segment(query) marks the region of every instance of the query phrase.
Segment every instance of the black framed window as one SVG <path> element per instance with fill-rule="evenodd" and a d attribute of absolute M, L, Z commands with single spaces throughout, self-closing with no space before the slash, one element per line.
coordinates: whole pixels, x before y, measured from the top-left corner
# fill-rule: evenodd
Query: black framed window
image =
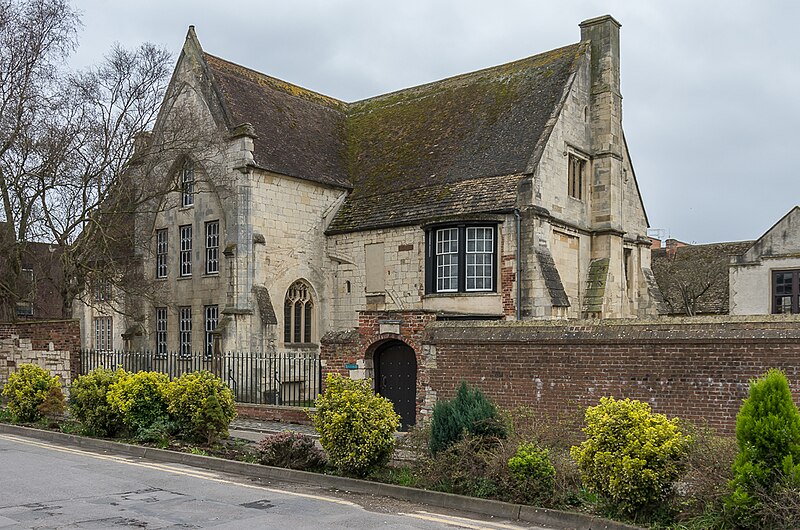
<path fill-rule="evenodd" d="M 155 321 L 156 325 L 155 341 L 156 351 L 157 356 L 167 356 L 167 345 L 168 315 L 166 307 L 155 307 L 156 319 Z"/>
<path fill-rule="evenodd" d="M 426 234 L 426 293 L 484 292 L 497 292 L 496 282 L 497 230 L 495 225 L 464 225 L 431 228 Z"/>
<path fill-rule="evenodd" d="M 156 278 L 166 278 L 168 270 L 167 267 L 168 245 L 168 229 L 158 229 L 156 232 Z"/>
<path fill-rule="evenodd" d="M 191 307 L 187 306 L 179 307 L 179 336 L 180 356 L 191 356 L 192 352 L 192 316 Z"/>
<path fill-rule="evenodd" d="M 194 203 L 194 191 L 195 179 L 194 168 L 191 162 L 187 161 L 184 165 L 182 172 L 181 185 L 182 198 L 181 203 L 182 207 L 192 206 Z"/>
<path fill-rule="evenodd" d="M 772 287 L 773 297 L 772 313 L 777 314 L 793 314 L 800 313 L 800 270 L 786 270 L 782 271 L 773 271 L 772 276 Z"/>
<path fill-rule="evenodd" d="M 205 274 L 215 274 L 219 273 L 219 220 L 205 222 L 205 237 L 206 241 L 205 256 Z"/>
<path fill-rule="evenodd" d="M 184 225 L 179 228 L 180 234 L 180 276 L 184 277 L 192 275 L 192 225 Z"/>
<path fill-rule="evenodd" d="M 205 353 L 206 357 L 212 357 L 214 353 L 214 333 L 218 324 L 218 305 L 212 305 L 210 306 L 205 306 L 205 323 L 204 327 L 205 333 Z"/>

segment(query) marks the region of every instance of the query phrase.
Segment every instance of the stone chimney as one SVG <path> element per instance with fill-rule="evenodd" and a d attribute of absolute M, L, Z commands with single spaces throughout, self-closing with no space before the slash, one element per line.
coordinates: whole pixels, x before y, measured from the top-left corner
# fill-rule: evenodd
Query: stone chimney
<path fill-rule="evenodd" d="M 610 14 L 580 22 L 581 41 L 589 46 L 590 52 L 591 91 L 589 109 L 592 144 L 592 225 L 595 230 L 618 232 L 621 234 L 623 225 L 620 210 L 622 186 L 624 146 L 622 128 L 622 97 L 620 93 L 620 55 L 619 34 L 620 24 Z"/>

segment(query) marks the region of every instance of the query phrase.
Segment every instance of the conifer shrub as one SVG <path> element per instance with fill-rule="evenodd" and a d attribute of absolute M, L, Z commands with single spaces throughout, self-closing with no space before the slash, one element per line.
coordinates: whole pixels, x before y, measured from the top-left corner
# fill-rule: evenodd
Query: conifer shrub
<path fill-rule="evenodd" d="M 271 466 L 302 470 L 321 468 L 326 462 L 325 454 L 316 447 L 314 439 L 306 434 L 289 431 L 285 431 L 280 433 L 264 437 L 257 445 L 256 449 L 260 463 Z"/>
<path fill-rule="evenodd" d="M 7 409 L 15 421 L 26 422 L 34 422 L 43 418 L 43 412 L 52 413 L 58 413 L 63 412 L 63 405 L 64 399 L 59 376 L 50 376 L 47 371 L 38 366 L 31 364 L 22 364 L 15 373 L 11 374 L 2 391 L 2 395 L 7 398 Z M 57 401 L 62 404 L 61 410 L 57 411 Z M 41 408 L 44 404 L 45 408 Z"/>
<path fill-rule="evenodd" d="M 193 440 L 201 440 L 210 444 L 219 437 L 227 437 L 229 425 L 236 415 L 235 402 L 233 392 L 220 378 L 208 371 L 200 371 L 185 374 L 169 383 L 166 389 L 167 410 L 174 421 L 181 436 Z"/>
<path fill-rule="evenodd" d="M 123 430 L 124 426 L 121 416 L 113 410 L 108 400 L 108 394 L 110 387 L 120 379 L 124 373 L 121 369 L 116 371 L 103 368 L 97 368 L 88 373 L 75 379 L 70 388 L 69 408 L 73 417 L 79 421 L 88 433 L 100 436 L 114 436 Z"/>
<path fill-rule="evenodd" d="M 632 399 L 616 400 L 612 397 L 603 397 L 599 405 L 586 409 L 584 432 L 587 438 L 580 445 L 571 447 L 571 454 L 580 469 L 583 483 L 588 490 L 598 495 L 611 511 L 628 516 L 646 515 L 658 509 L 660 504 L 670 496 L 673 484 L 681 475 L 692 439 L 683 433 L 678 418 L 670 420 L 664 415 L 653 413 L 649 404 Z"/>
<path fill-rule="evenodd" d="M 370 380 L 354 380 L 330 373 L 326 379 L 325 392 L 316 399 L 316 412 L 311 415 L 314 427 L 320 435 L 320 442 L 328 455 L 330 462 L 340 473 L 358 476 L 364 476 L 387 463 L 393 454 L 395 443 L 394 433 L 400 424 L 400 417 L 394 410 L 391 402 L 373 392 Z"/>
<path fill-rule="evenodd" d="M 435 454 L 448 448 L 467 434 L 473 437 L 484 438 L 506 438 L 508 430 L 505 424 L 501 419 L 498 409 L 479 389 L 470 387 L 467 383 L 462 381 L 456 396 L 453 400 L 441 400 L 436 403 L 433 410 L 430 432 L 430 452 Z"/>
<path fill-rule="evenodd" d="M 530 502 L 534 502 L 549 498 L 553 495 L 554 489 L 555 469 L 549 457 L 549 451 L 532 442 L 519 444 L 515 455 L 508 460 L 508 468 L 517 485 L 517 490 Z"/>
<path fill-rule="evenodd" d="M 733 478 L 729 484 L 731 492 L 725 503 L 737 526 L 744 528 L 790 528 L 788 521 L 798 521 L 800 517 L 797 511 L 800 506 L 800 424 L 800 413 L 793 401 L 787 378 L 781 370 L 772 369 L 759 379 L 751 381 L 749 395 L 744 401 L 737 416 L 736 429 L 736 438 L 739 451 L 733 464 Z M 774 498 L 783 497 L 787 504 L 789 499 L 794 499 L 794 512 L 778 513 L 772 506 Z"/>
<path fill-rule="evenodd" d="M 112 412 L 120 416 L 124 425 L 129 430 L 131 434 L 142 439 L 151 437 L 140 438 L 149 431 L 156 425 L 169 425 L 166 392 L 169 381 L 167 374 L 155 372 L 142 372 L 132 373 L 120 371 L 118 380 L 110 385 L 107 398 Z M 158 436 L 163 439 L 163 433 Z"/>

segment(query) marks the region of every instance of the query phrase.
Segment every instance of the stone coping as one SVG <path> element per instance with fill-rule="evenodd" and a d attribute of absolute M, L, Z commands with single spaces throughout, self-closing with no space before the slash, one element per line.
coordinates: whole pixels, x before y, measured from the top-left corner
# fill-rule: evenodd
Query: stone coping
<path fill-rule="evenodd" d="M 357 493 L 377 495 L 433 506 L 484 515 L 528 522 L 548 528 L 567 530 L 644 530 L 637 527 L 585 514 L 549 509 L 457 495 L 343 477 L 287 469 L 172 451 L 25 427 L 0 423 L 0 433 L 11 434 L 66 445 L 75 446 L 86 450 L 108 452 L 162 462 L 187 465 L 208 470 L 273 481 L 294 482 Z"/>

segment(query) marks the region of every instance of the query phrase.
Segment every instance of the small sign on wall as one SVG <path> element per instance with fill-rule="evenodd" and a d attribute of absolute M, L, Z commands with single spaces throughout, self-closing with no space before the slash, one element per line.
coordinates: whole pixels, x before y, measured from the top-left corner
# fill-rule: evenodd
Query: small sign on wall
<path fill-rule="evenodd" d="M 379 334 L 389 333 L 399 335 L 400 333 L 400 320 L 387 320 L 379 322 Z"/>

